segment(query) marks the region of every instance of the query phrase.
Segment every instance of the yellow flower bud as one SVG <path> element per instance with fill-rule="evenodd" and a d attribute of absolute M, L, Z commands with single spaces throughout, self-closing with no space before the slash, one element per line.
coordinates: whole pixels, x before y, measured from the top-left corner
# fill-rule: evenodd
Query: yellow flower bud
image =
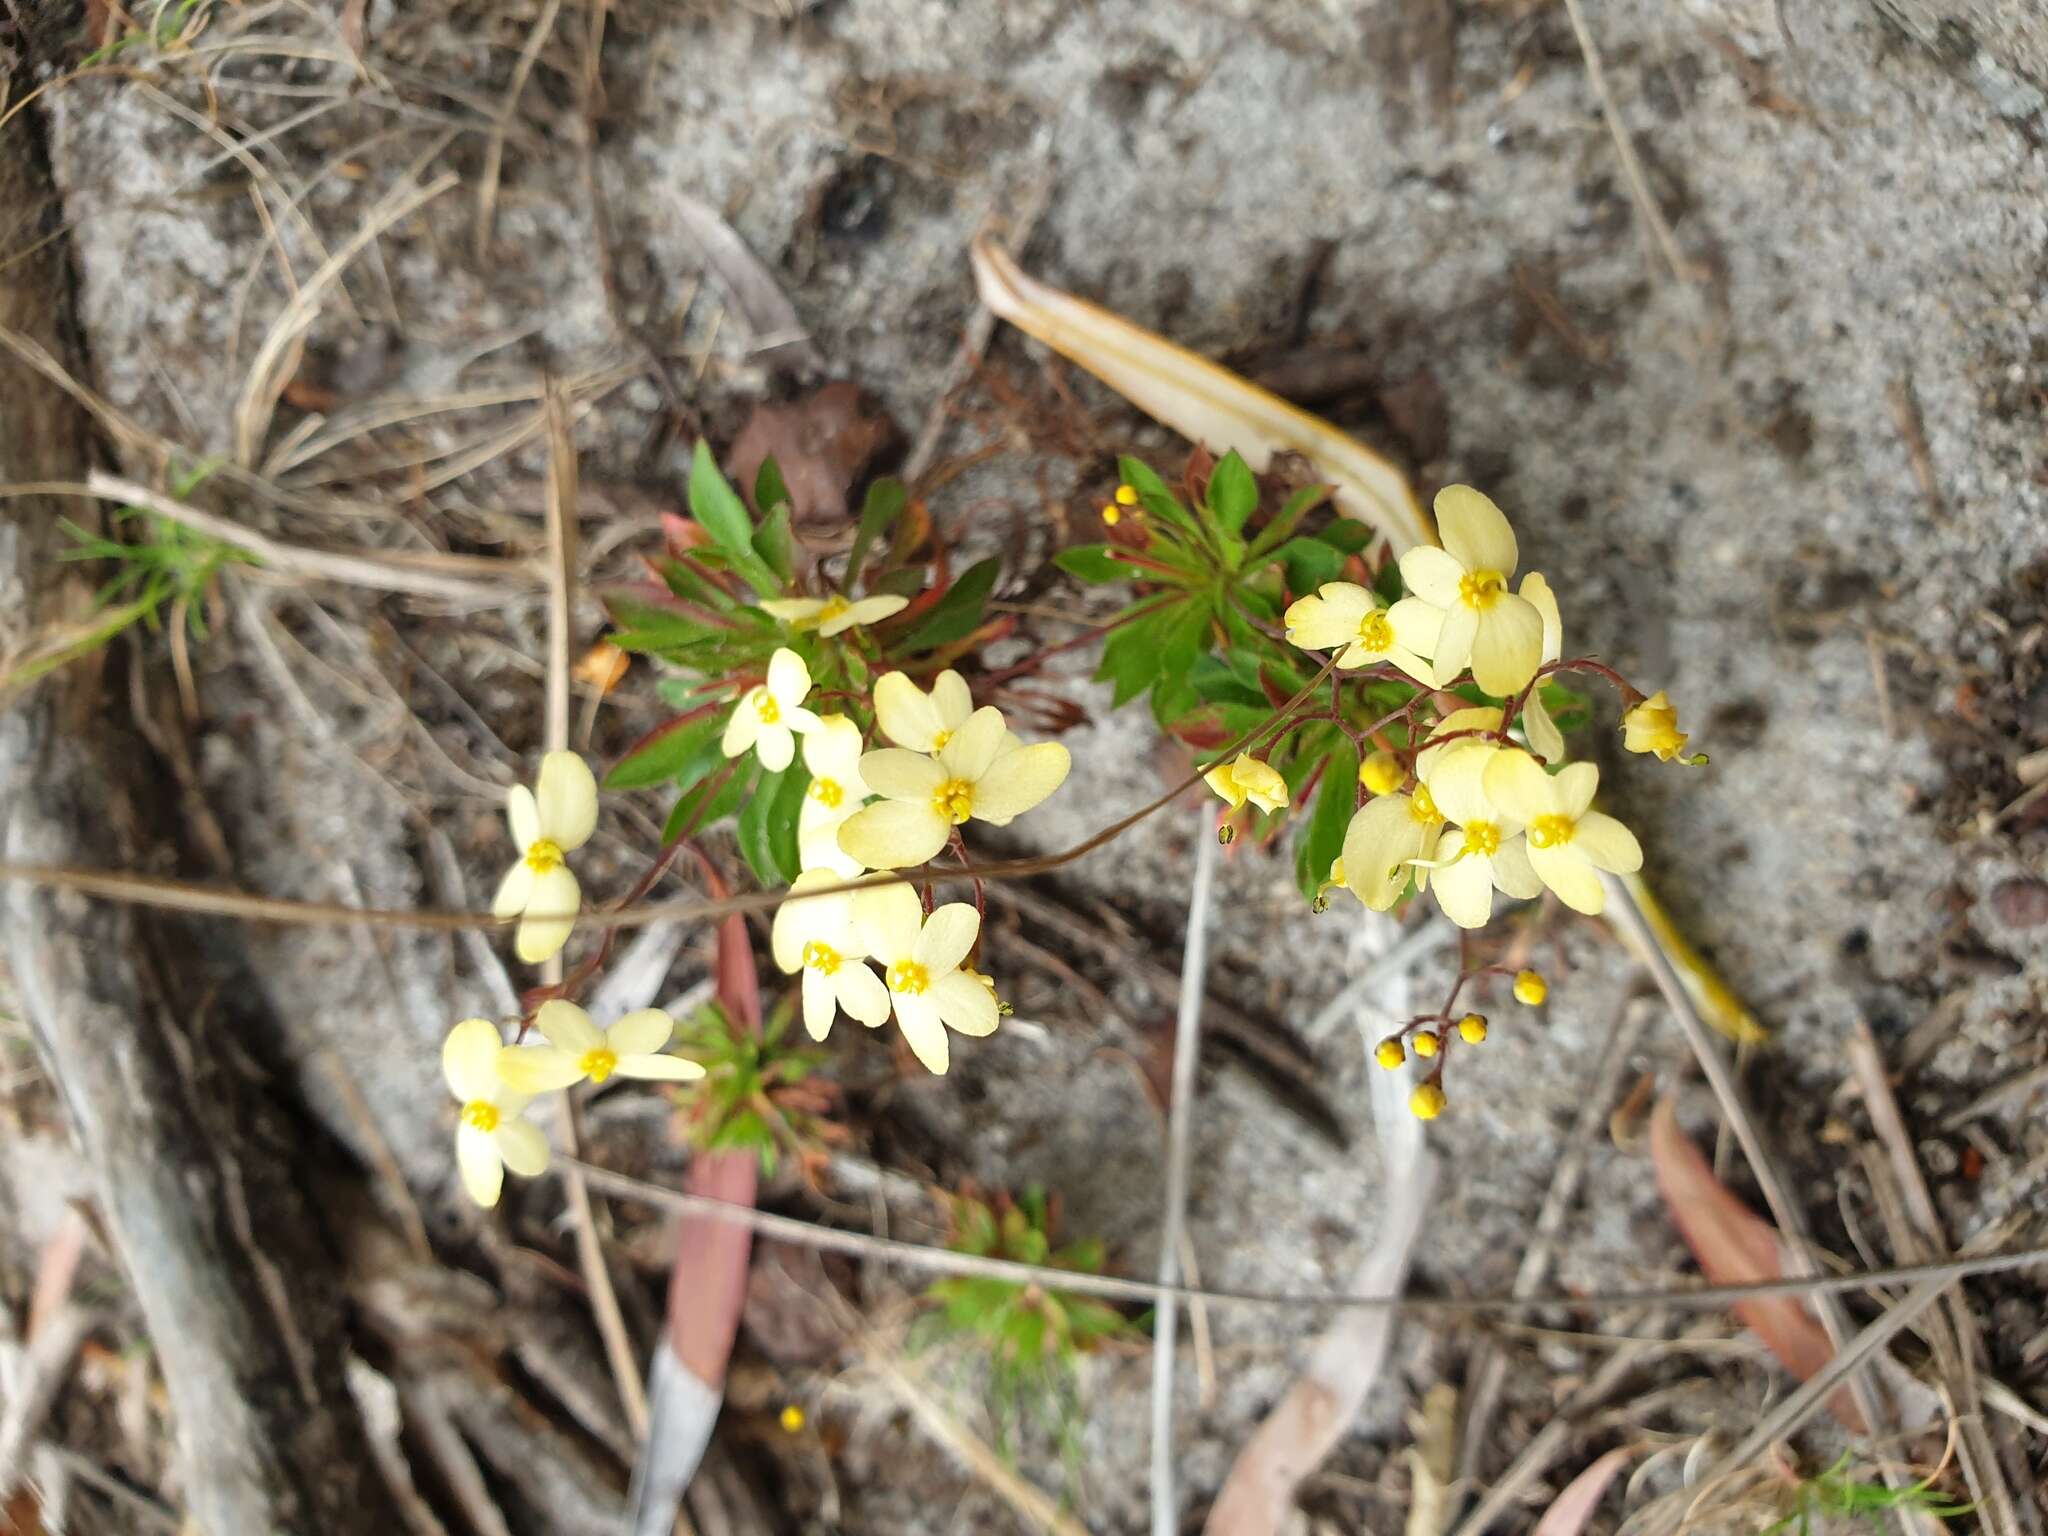
<path fill-rule="evenodd" d="M 784 1406 L 779 1415 L 780 1426 L 786 1433 L 795 1434 L 801 1431 L 807 1423 L 806 1415 L 802 1407 L 793 1402 Z"/>
<path fill-rule="evenodd" d="M 1242 752 L 1234 761 L 1216 765 L 1205 774 L 1205 782 L 1236 810 L 1248 801 L 1263 811 L 1274 812 L 1289 805 L 1289 790 L 1283 775 L 1269 764 Z"/>
<path fill-rule="evenodd" d="M 1682 758 L 1689 736 L 1677 728 L 1677 712 L 1664 691 L 1660 691 L 1627 710 L 1623 722 L 1625 748 L 1632 752 L 1652 754 L 1666 762 Z M 1705 761 L 1703 757 L 1683 760 L 1689 763 Z"/>
<path fill-rule="evenodd" d="M 1121 509 L 1112 503 L 1104 505 L 1100 515 L 1105 525 L 1114 526 L 1120 522 L 1122 514 Z"/>
<path fill-rule="evenodd" d="M 1466 1015 L 1458 1021 L 1458 1030 L 1461 1038 L 1468 1044 L 1477 1045 L 1486 1039 L 1488 1030 L 1487 1022 L 1483 1016 L 1474 1013 Z"/>
<path fill-rule="evenodd" d="M 1372 796 L 1381 796 L 1392 793 L 1405 781 L 1406 773 L 1394 755 L 1385 751 L 1375 751 L 1366 757 L 1359 767 L 1359 782 Z"/>
<path fill-rule="evenodd" d="M 1407 1057 L 1400 1038 L 1390 1035 L 1379 1042 L 1375 1051 L 1375 1058 L 1379 1065 L 1388 1070 L 1398 1068 Z"/>
<path fill-rule="evenodd" d="M 1433 1057 L 1438 1053 L 1440 1042 L 1438 1036 L 1433 1032 L 1425 1030 L 1417 1033 L 1413 1038 L 1412 1045 L 1416 1055 L 1425 1058 Z"/>
<path fill-rule="evenodd" d="M 1541 974 L 1532 969 L 1523 969 L 1516 976 L 1513 987 L 1513 994 L 1517 1001 L 1527 1006 L 1539 1006 L 1546 1001 L 1548 993 L 1547 983 Z"/>
<path fill-rule="evenodd" d="M 1428 1121 L 1437 1118 L 1446 1106 L 1446 1095 L 1436 1082 L 1425 1082 L 1414 1089 L 1409 1102 L 1411 1111 L 1417 1119 Z"/>
<path fill-rule="evenodd" d="M 1125 483 L 1118 485 L 1114 494 L 1116 502 L 1123 506 L 1135 506 L 1139 499 L 1139 494 L 1133 485 Z"/>

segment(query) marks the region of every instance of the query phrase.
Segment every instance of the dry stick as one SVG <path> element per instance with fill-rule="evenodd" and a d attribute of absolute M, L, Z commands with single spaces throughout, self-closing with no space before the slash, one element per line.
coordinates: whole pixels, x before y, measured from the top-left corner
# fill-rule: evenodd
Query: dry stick
<path fill-rule="evenodd" d="M 487 145 L 478 192 L 478 204 L 474 235 L 474 256 L 480 266 L 487 261 L 508 130 L 538 57 L 554 27 L 562 0 L 547 0 L 519 56 L 502 103 L 496 112 Z"/>
<path fill-rule="evenodd" d="M 1205 803 L 1198 811 L 1196 862 L 1189 902 L 1170 1088 L 1165 1204 L 1158 1273 L 1161 1286 L 1173 1286 L 1177 1280 L 1188 1190 L 1189 1162 L 1211 899 L 1217 846 L 1210 807 Z M 1169 1296 L 1159 1303 L 1154 1333 L 1151 1414 L 1150 1483 L 1152 1536 L 1176 1536 L 1178 1524 L 1173 1471 L 1173 1391 L 1177 1333 L 1176 1301 Z"/>
<path fill-rule="evenodd" d="M 1647 1006 L 1631 997 L 1611 1027 L 1600 1053 L 1598 1077 L 1582 1105 L 1567 1148 L 1558 1162 L 1512 1286 L 1513 1295 L 1532 1293 L 1549 1276 L 1555 1240 L 1576 1198 L 1592 1145 L 1606 1124 L 1608 1111 L 1647 1017 Z M 1481 1470 L 1479 1460 L 1498 1401 L 1507 1361 L 1497 1341 L 1489 1338 L 1480 1345 L 1481 1360 L 1470 1374 L 1469 1406 L 1460 1439 L 1457 1483 L 1464 1487 L 1476 1486 Z M 1478 1529 L 1469 1523 L 1460 1532 Z"/>
<path fill-rule="evenodd" d="M 1332 1308 L 1373 1309 L 1441 1316 L 1518 1315 L 1552 1309 L 1583 1310 L 1596 1307 L 1665 1307 L 1715 1311 L 1757 1297 L 1783 1295 L 1829 1296 L 1891 1285 L 2011 1272 L 2048 1264 L 2048 1246 L 1964 1256 L 1942 1262 L 1745 1283 L 1647 1291 L 1558 1292 L 1429 1298 L 1411 1295 L 1268 1291 L 1173 1285 L 964 1254 L 940 1247 L 846 1230 L 670 1188 L 584 1162 L 561 1159 L 581 1173 L 594 1189 L 664 1209 L 709 1216 L 779 1240 L 858 1257 L 905 1263 L 933 1272 L 1047 1286 L 1072 1293 L 1155 1306 L 1166 1300 L 1273 1309 Z"/>
<path fill-rule="evenodd" d="M 1628 931 L 1700 1065 L 1728 1123 L 1733 1130 L 1785 1243 L 1787 1263 L 1806 1274 L 1818 1273 L 1810 1228 L 1767 1150 L 1714 1034 L 1700 1017 L 1663 948 L 1658 945 L 1625 882 L 1607 876 L 1608 907 L 1617 926 Z M 1858 1373 L 1848 1381 L 1852 1397 L 1870 1436 L 1882 1436 L 1887 1419 L 1868 1373 Z M 1830 1294 L 1815 1293 L 1814 1309 L 1833 1347 L 1839 1355 L 1851 1333 L 1847 1316 Z M 1915 1536 L 1910 1516 L 1902 1504 L 1891 1511 L 1903 1536 Z M 1889 1487 L 1902 1489 L 1901 1474 L 1887 1462 L 1883 1468 Z"/>
<path fill-rule="evenodd" d="M 1984 1421 L 1975 1365 L 1984 1347 L 1966 1298 L 1957 1288 L 1946 1295 L 1951 1333 L 1932 1323 L 1927 1331 L 1937 1366 L 1944 1366 L 1954 1395 L 1954 1416 L 1959 1429 L 1959 1456 L 1974 1504 L 1987 1512 L 1986 1527 L 1996 1536 L 2006 1536 L 2020 1529 L 2020 1515 Z M 1891 1163 L 1892 1177 L 1905 1208 L 1894 1242 L 1895 1256 L 1910 1261 L 1948 1256 L 1943 1228 L 1891 1085 L 1881 1051 L 1866 1021 L 1856 1019 L 1847 1052 L 1876 1135 Z M 2029 1526 L 2038 1533 L 2038 1513 Z"/>
<path fill-rule="evenodd" d="M 322 298 L 351 260 L 383 232 L 459 182 L 459 176 L 448 171 L 423 187 L 402 184 L 372 207 L 361 228 L 316 270 L 273 324 L 251 365 L 235 411 L 236 463 L 252 469 L 286 379 L 279 372 L 280 361 L 317 318 Z"/>
<path fill-rule="evenodd" d="M 336 551 L 309 549 L 281 542 L 235 521 L 192 506 L 142 485 L 93 469 L 84 483 L 54 482 L 0 486 L 0 496 L 32 494 L 89 496 L 136 506 L 255 555 L 267 570 L 385 591 L 471 602 L 503 603 L 508 582 L 530 587 L 538 575 L 527 563 L 482 556 L 430 555 L 401 551 Z"/>
<path fill-rule="evenodd" d="M 572 596 L 577 493 L 577 460 L 562 392 L 551 383 L 542 401 L 549 449 L 546 518 L 550 551 L 545 740 L 549 752 L 568 750 L 570 722 Z M 572 1160 L 564 1174 L 564 1187 L 572 1218 L 579 1264 L 589 1295 L 592 1311 L 632 1434 L 637 1443 L 645 1439 L 649 1423 L 648 1401 L 636 1357 L 608 1271 L 600 1235 L 599 1214 L 583 1177 Z M 562 1123 L 566 1151 L 573 1160 L 579 1152 L 578 1120 L 572 1103 Z M 559 985 L 564 971 L 559 951 L 542 968 L 543 985 Z M 560 0 L 552 0 L 543 22 L 551 23 Z"/>
<path fill-rule="evenodd" d="M 1565 0 L 1566 9 L 1589 77 L 1617 151 L 1629 189 L 1674 277 L 1683 282 L 1698 282 L 1704 275 L 1685 258 L 1670 226 L 1652 195 L 1646 176 L 1608 86 L 1599 54 L 1579 0 Z"/>

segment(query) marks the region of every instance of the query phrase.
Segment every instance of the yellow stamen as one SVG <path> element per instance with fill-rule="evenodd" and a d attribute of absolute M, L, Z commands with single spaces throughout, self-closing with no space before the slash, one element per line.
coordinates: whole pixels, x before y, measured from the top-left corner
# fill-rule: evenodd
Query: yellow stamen
<path fill-rule="evenodd" d="M 602 1083 L 611 1075 L 618 1065 L 618 1055 L 606 1048 L 601 1046 L 586 1053 L 578 1063 L 579 1069 L 594 1083 Z"/>
<path fill-rule="evenodd" d="M 842 595 L 835 594 L 827 600 L 816 616 L 815 623 L 822 624 L 836 619 L 847 613 L 853 605 Z"/>
<path fill-rule="evenodd" d="M 780 719 L 780 706 L 773 696 L 764 687 L 754 693 L 754 704 L 757 715 L 761 724 L 770 725 L 778 723 Z"/>
<path fill-rule="evenodd" d="M 933 791 L 932 805 L 955 826 L 964 824 L 971 815 L 973 800 L 973 785 L 966 780 L 950 779 Z"/>
<path fill-rule="evenodd" d="M 525 864 L 536 875 L 545 875 L 564 864 L 563 852 L 558 844 L 550 839 L 542 838 L 535 841 L 526 849 Z"/>
<path fill-rule="evenodd" d="M 814 778 L 806 790 L 807 796 L 829 809 L 836 809 L 842 804 L 844 797 L 843 787 L 836 781 L 826 778 Z"/>
<path fill-rule="evenodd" d="M 1464 852 L 1489 857 L 1498 852 L 1502 841 L 1502 835 L 1497 824 L 1487 821 L 1475 821 L 1464 825 Z"/>
<path fill-rule="evenodd" d="M 1492 570 L 1478 570 L 1466 573 L 1460 580 L 1460 600 L 1465 606 L 1482 612 L 1492 607 L 1507 590 L 1506 578 L 1501 572 Z"/>
<path fill-rule="evenodd" d="M 483 1100 L 473 1100 L 464 1105 L 460 1118 L 468 1125 L 487 1134 L 495 1132 L 500 1122 L 500 1112 L 496 1104 Z"/>
<path fill-rule="evenodd" d="M 948 744 L 952 737 L 952 731 L 942 729 L 934 733 L 930 750 L 934 753 L 939 752 Z"/>
<path fill-rule="evenodd" d="M 1441 824 L 1445 819 L 1426 786 L 1419 784 L 1411 797 L 1409 810 L 1412 819 L 1426 826 Z"/>
<path fill-rule="evenodd" d="M 1548 848 L 1568 843 L 1572 838 L 1575 824 L 1572 819 L 1560 814 L 1551 813 L 1538 816 L 1529 828 L 1528 838 L 1531 846 L 1538 848 Z"/>
<path fill-rule="evenodd" d="M 886 976 L 886 984 L 891 992 L 906 995 L 920 995 L 926 991 L 930 983 L 929 973 L 925 966 L 912 959 L 895 963 L 889 967 Z"/>
<path fill-rule="evenodd" d="M 1376 608 L 1364 615 L 1359 624 L 1357 641 L 1365 650 L 1377 654 L 1384 654 L 1393 648 L 1395 638 L 1392 627 L 1384 610 Z"/>
<path fill-rule="evenodd" d="M 844 958 L 832 947 L 820 941 L 813 940 L 805 945 L 802 954 L 802 963 L 805 968 L 816 970 L 827 976 L 834 974 Z"/>

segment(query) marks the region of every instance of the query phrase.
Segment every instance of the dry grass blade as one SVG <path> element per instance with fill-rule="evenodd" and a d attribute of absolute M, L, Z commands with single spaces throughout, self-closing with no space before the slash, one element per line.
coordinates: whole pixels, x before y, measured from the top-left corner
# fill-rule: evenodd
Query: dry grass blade
<path fill-rule="evenodd" d="M 502 103 L 494 117 L 478 188 L 478 203 L 474 234 L 474 258 L 480 266 L 487 262 L 508 130 L 540 53 L 553 30 L 561 7 L 561 0 L 546 0 L 517 60 Z"/>
<path fill-rule="evenodd" d="M 323 297 L 349 263 L 382 233 L 458 183 L 460 177 L 449 171 L 424 186 L 401 184 L 372 207 L 361 228 L 314 272 L 276 319 L 251 364 L 234 414 L 236 462 L 246 469 L 255 467 L 278 399 L 288 379 L 283 364 L 295 345 L 316 320 Z"/>
<path fill-rule="evenodd" d="M 759 351 L 782 351 L 803 368 L 821 368 L 824 362 L 805 330 L 794 306 L 775 279 L 738 234 L 710 205 L 686 193 L 671 193 L 685 228 L 726 290 L 732 305 L 751 332 Z"/>

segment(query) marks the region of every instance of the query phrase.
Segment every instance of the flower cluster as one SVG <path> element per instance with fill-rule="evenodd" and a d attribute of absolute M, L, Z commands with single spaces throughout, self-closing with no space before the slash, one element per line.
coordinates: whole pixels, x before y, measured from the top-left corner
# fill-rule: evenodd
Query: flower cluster
<path fill-rule="evenodd" d="M 1066 747 L 1055 743 L 1023 744 L 995 706 L 975 707 L 966 682 L 955 670 L 941 671 L 928 692 L 900 671 L 881 674 L 871 691 L 876 730 L 892 745 L 867 749 L 859 725 L 843 714 L 818 715 L 803 706 L 810 680 L 801 658 L 785 648 L 772 657 L 766 683 L 741 695 L 721 743 L 728 758 L 753 749 L 767 767 L 788 766 L 794 755 L 789 733 L 801 734 L 808 781 L 798 827 L 799 872 L 773 924 L 772 953 L 783 972 L 800 975 L 806 1031 L 822 1041 L 841 1012 L 873 1028 L 893 1015 L 917 1059 L 934 1074 L 949 1067 L 947 1029 L 970 1037 L 992 1034 L 1002 1011 L 992 984 L 965 964 L 979 937 L 980 915 L 975 906 L 951 902 L 927 913 L 914 887 L 898 878 L 857 890 L 847 883 L 869 872 L 902 870 L 925 864 L 958 839 L 958 829 L 971 820 L 1001 827 L 1042 802 L 1062 784 L 1071 765 Z"/>

